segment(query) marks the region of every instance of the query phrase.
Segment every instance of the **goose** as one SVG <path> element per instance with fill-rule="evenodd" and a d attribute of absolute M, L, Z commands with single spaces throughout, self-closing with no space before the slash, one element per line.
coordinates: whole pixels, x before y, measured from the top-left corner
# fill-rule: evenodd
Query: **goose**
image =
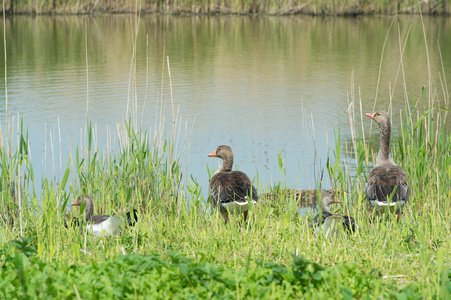
<path fill-rule="evenodd" d="M 380 126 L 380 146 L 378 154 L 376 158 L 376 163 L 369 175 L 366 190 L 366 196 L 371 206 L 377 213 L 394 212 L 397 216 L 398 221 L 409 196 L 409 187 L 406 172 L 400 167 L 395 164 L 393 159 L 390 154 L 389 145 L 390 147 L 391 125 L 389 114 L 383 111 L 365 114 Z"/>
<path fill-rule="evenodd" d="M 330 193 L 322 193 L 320 200 L 322 211 L 320 221 L 320 214 L 316 215 L 310 224 L 310 228 L 314 228 L 315 233 L 319 233 L 320 230 L 323 230 L 326 236 L 333 236 L 338 235 L 338 226 L 343 225 L 341 226 L 350 233 L 355 232 L 355 221 L 353 217 L 349 216 L 343 216 L 336 214 L 331 214 L 329 207 L 332 204 L 341 202 Z"/>
<path fill-rule="evenodd" d="M 87 195 L 77 197 L 77 200 L 72 203 L 71 206 L 85 206 L 85 218 L 87 222 L 87 230 L 93 233 L 95 237 L 102 236 L 103 234 L 116 236 L 120 233 L 123 222 L 121 220 L 118 216 L 114 214 L 110 216 L 108 215 L 97 215 L 93 216 L 94 206 L 93 200 L 91 196 Z M 137 210 L 133 208 L 133 212 L 128 211 L 125 215 L 127 222 L 128 226 L 134 226 L 138 219 Z M 71 226 L 79 226 L 81 222 L 78 218 L 73 218 L 71 222 Z M 65 226 L 68 227 L 66 222 Z"/>
<path fill-rule="evenodd" d="M 233 163 L 233 153 L 231 147 L 227 145 L 221 145 L 213 152 L 207 155 L 209 157 L 217 157 L 222 159 L 222 165 L 214 174 L 211 179 L 209 185 L 209 200 L 214 207 L 219 207 L 221 213 L 225 220 L 225 224 L 227 224 L 229 217 L 229 213 L 244 213 L 244 219 L 246 222 L 249 206 L 249 200 L 254 204 L 258 201 L 258 196 L 257 191 L 249 177 L 243 171 L 232 171 Z"/>
<path fill-rule="evenodd" d="M 301 190 L 287 189 L 280 189 L 273 192 L 267 193 L 261 196 L 262 198 L 275 201 L 280 200 L 280 196 L 284 196 L 285 200 L 286 199 L 294 198 L 297 203 L 299 208 L 306 208 L 318 205 L 318 190 L 314 189 Z M 329 196 L 335 198 L 335 193 L 331 190 L 321 190 L 321 197 Z"/>

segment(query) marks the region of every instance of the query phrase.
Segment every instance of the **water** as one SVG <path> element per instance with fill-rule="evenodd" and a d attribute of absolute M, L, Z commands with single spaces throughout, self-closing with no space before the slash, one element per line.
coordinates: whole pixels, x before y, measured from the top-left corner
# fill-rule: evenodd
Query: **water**
<path fill-rule="evenodd" d="M 36 174 L 57 177 L 59 170 L 65 168 L 68 155 L 82 139 L 87 117 L 97 127 L 96 144 L 106 149 L 107 129 L 110 136 L 116 134 L 116 125 L 131 113 L 145 129 L 153 131 L 160 101 L 164 103 L 165 123 L 169 135 L 172 122 L 171 101 L 167 63 L 169 57 L 172 78 L 174 106 L 180 118 L 180 132 L 177 136 L 178 151 L 182 153 L 186 180 L 191 175 L 206 189 L 208 182 L 207 164 L 211 169 L 218 167 L 219 160 L 206 157 L 222 143 L 233 147 L 236 165 L 264 186 L 282 180 L 294 188 L 316 188 L 318 174 L 325 166 L 329 147 L 334 148 L 336 131 L 341 130 L 342 144 L 351 139 L 348 114 L 348 100 L 354 87 L 357 114 L 361 95 L 363 112 L 371 112 L 377 96 L 376 109 L 388 110 L 390 102 L 398 123 L 400 110 L 404 109 L 406 93 L 411 106 L 418 102 L 421 107 L 421 86 L 428 87 L 428 64 L 421 20 L 407 16 L 398 18 L 388 35 L 381 67 L 379 88 L 376 94 L 382 50 L 393 16 L 346 18 L 296 16 L 292 17 L 181 17 L 145 15 L 138 20 L 134 15 L 115 16 L 13 17 L 6 19 L 8 116 L 20 115 L 29 131 L 31 153 Z M 451 86 L 451 19 L 438 17 L 424 19 L 431 74 L 440 101 L 433 106 L 445 105 L 441 81 Z M 5 123 L 4 48 L 1 47 L 1 75 L 0 116 L 4 137 Z M 400 40 L 403 45 L 411 23 L 411 28 L 403 56 L 404 78 L 399 70 Z M 280 179 L 278 156 L 279 152 L 284 160 L 285 171 Z M 363 125 L 367 131 L 372 124 L 366 117 Z M 181 147 L 189 140 L 189 150 Z M 326 175 L 323 188 L 330 184 Z M 359 116 L 356 127 L 361 128 Z M 407 91 L 402 87 L 405 80 Z M 440 60 L 438 44 L 442 55 Z"/>

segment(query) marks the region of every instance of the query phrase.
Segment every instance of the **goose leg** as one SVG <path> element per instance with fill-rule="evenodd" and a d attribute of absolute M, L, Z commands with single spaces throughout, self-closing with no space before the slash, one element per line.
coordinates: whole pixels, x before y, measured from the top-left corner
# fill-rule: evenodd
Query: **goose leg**
<path fill-rule="evenodd" d="M 227 225 L 229 218 L 228 214 L 225 214 L 223 215 L 225 220 L 225 225 Z"/>
<path fill-rule="evenodd" d="M 248 215 L 248 211 L 246 211 L 243 213 L 244 217 L 244 223 L 246 223 Z"/>

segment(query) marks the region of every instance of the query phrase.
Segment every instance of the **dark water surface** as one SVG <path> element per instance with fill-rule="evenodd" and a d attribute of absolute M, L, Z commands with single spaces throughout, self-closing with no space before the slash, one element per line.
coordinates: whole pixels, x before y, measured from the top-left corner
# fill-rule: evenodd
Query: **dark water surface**
<path fill-rule="evenodd" d="M 335 140 L 334 131 L 341 130 L 341 144 L 351 140 L 348 112 L 348 101 L 354 86 L 357 129 L 361 127 L 359 112 L 359 92 L 364 112 L 371 112 L 377 96 L 376 109 L 393 109 L 396 135 L 399 127 L 399 112 L 406 106 L 406 96 L 411 107 L 421 99 L 421 87 L 429 87 L 428 64 L 425 42 L 428 50 L 430 74 L 437 94 L 435 106 L 446 106 L 443 85 L 451 86 L 451 18 L 424 18 L 425 40 L 420 18 L 407 16 L 396 19 L 388 36 L 382 61 L 379 88 L 376 94 L 382 51 L 393 17 L 383 16 L 348 18 L 316 17 L 181 17 L 145 15 L 138 20 L 135 16 L 14 17 L 6 19 L 6 29 L 2 22 L 1 38 L 6 30 L 8 107 L 8 117 L 20 115 L 29 131 L 31 153 L 36 173 L 57 177 L 61 155 L 64 170 L 70 152 L 83 140 L 87 113 L 96 128 L 96 144 L 103 149 L 118 148 L 112 137 L 117 136 L 117 125 L 129 115 L 146 129 L 153 132 L 159 109 L 163 107 L 168 135 L 172 121 L 167 56 L 170 61 L 175 109 L 178 114 L 177 152 L 182 153 L 185 179 L 191 174 L 206 188 L 208 181 L 207 165 L 217 169 L 219 160 L 206 157 L 221 144 L 229 144 L 234 150 L 236 164 L 252 178 L 257 178 L 264 186 L 280 180 L 278 153 L 282 155 L 287 174 L 281 178 L 295 188 L 314 188 L 319 168 L 325 167 L 328 147 L 334 148 Z M 0 116 L 4 136 L 6 111 L 4 49 L 1 45 L 1 75 Z M 405 42 L 403 69 L 399 69 L 400 53 Z M 365 117 L 364 127 L 367 131 L 372 123 Z M 315 145 L 318 162 L 315 164 Z M 189 148 L 184 147 L 189 139 Z"/>

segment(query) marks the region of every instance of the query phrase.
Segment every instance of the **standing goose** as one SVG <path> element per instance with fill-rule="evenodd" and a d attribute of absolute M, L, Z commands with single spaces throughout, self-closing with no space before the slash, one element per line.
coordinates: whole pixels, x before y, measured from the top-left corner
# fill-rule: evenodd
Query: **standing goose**
<path fill-rule="evenodd" d="M 321 220 L 319 220 L 320 214 L 316 215 L 310 224 L 310 227 L 314 228 L 316 234 L 322 229 L 327 236 L 333 236 L 338 235 L 338 228 L 339 224 L 350 233 L 355 232 L 355 220 L 350 216 L 343 216 L 336 214 L 331 214 L 329 207 L 332 204 L 336 203 L 340 203 L 340 201 L 334 197 L 332 193 L 326 191 L 321 194 L 320 202 L 322 207 Z"/>
<path fill-rule="evenodd" d="M 215 207 L 219 206 L 221 214 L 223 215 L 226 225 L 229 217 L 229 213 L 244 213 L 245 222 L 247 217 L 249 206 L 249 201 L 256 203 L 258 199 L 257 191 L 249 177 L 244 172 L 238 171 L 232 171 L 233 161 L 233 153 L 231 148 L 226 145 L 222 145 L 217 148 L 217 150 L 209 154 L 208 157 L 217 157 L 223 160 L 222 165 L 214 174 L 209 184 L 209 188 L 210 200 Z"/>
<path fill-rule="evenodd" d="M 97 215 L 93 216 L 94 206 L 93 200 L 88 194 L 78 197 L 77 200 L 72 203 L 71 206 L 85 206 L 85 216 L 87 224 L 87 228 L 88 232 L 92 232 L 96 236 L 102 236 L 104 233 L 108 235 L 113 235 L 115 236 L 119 235 L 121 222 L 117 215 L 108 216 L 110 215 Z M 77 220 L 72 221 L 74 225 L 79 225 L 80 222 Z"/>
<path fill-rule="evenodd" d="M 365 114 L 375 121 L 380 126 L 380 146 L 378 154 L 376 158 L 376 163 L 375 168 L 370 172 L 366 189 L 366 195 L 372 207 L 379 213 L 387 211 L 396 212 L 398 221 L 403 208 L 409 197 L 409 186 L 407 180 L 407 176 L 404 170 L 395 164 L 389 150 L 391 131 L 391 124 L 389 114 L 383 111 Z"/>

